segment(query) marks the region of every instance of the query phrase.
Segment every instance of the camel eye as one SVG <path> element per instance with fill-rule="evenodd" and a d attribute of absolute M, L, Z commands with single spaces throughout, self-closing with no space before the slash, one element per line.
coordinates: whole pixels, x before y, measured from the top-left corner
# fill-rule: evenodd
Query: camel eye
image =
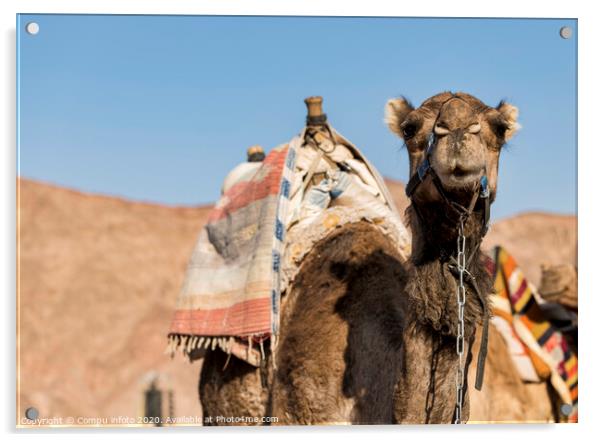
<path fill-rule="evenodd" d="M 416 125 L 412 124 L 408 124 L 403 127 L 402 131 L 404 136 L 404 138 L 409 139 L 415 136 L 417 129 Z"/>
<path fill-rule="evenodd" d="M 450 131 L 449 130 L 445 125 L 441 124 L 436 124 L 434 128 L 434 133 L 439 136 L 444 136 L 448 134 L 449 134 Z"/>
<path fill-rule="evenodd" d="M 473 123 L 473 124 L 469 126 L 468 131 L 469 133 L 473 134 L 477 134 L 481 131 L 481 127 L 479 123 Z"/>

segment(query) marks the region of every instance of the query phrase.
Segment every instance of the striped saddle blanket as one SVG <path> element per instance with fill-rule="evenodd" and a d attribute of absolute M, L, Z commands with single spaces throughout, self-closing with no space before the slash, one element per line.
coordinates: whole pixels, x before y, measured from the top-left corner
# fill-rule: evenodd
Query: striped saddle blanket
<path fill-rule="evenodd" d="M 328 125 L 327 137 L 322 137 L 324 145 L 317 145 L 313 137 L 306 137 L 307 128 L 290 142 L 271 150 L 255 173 L 228 187 L 210 214 L 194 248 L 170 327 L 168 351 L 173 354 L 178 348 L 192 358 L 201 357 L 204 351 L 219 348 L 258 367 L 264 355 L 263 343 L 267 340 L 274 346 L 278 336 L 281 295 L 294 277 L 303 257 L 315 244 L 337 226 L 361 220 L 371 221 L 400 247 L 402 256 L 409 256 L 410 237 L 380 175 L 353 145 Z"/>
<path fill-rule="evenodd" d="M 492 324 L 500 331 L 506 342 L 510 353 L 522 379 L 527 382 L 540 382 L 548 379 L 558 395 L 562 403 L 572 405 L 571 412 L 567 417 L 569 422 L 577 422 L 578 385 L 577 380 L 578 367 L 576 354 L 571 350 L 564 335 L 547 319 L 540 305 L 545 301 L 539 297 L 535 288 L 527 280 L 512 256 L 503 247 L 496 247 L 488 258 L 486 264 L 494 279 L 495 292 L 491 297 L 493 312 Z"/>

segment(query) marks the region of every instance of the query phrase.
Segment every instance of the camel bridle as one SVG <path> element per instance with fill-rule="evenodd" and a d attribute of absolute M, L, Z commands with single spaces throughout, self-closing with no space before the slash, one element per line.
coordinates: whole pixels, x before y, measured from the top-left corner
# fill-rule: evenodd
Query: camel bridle
<path fill-rule="evenodd" d="M 489 314 L 487 300 L 481 291 L 474 275 L 469 272 L 468 268 L 477 254 L 483 239 L 488 230 L 490 214 L 491 194 L 485 169 L 475 188 L 472 197 L 468 206 L 464 206 L 451 199 L 445 190 L 441 180 L 431 163 L 432 152 L 437 139 L 433 129 L 430 135 L 425 157 L 409 181 L 406 187 L 406 194 L 410 200 L 419 218 L 424 222 L 423 218 L 413 197 L 420 185 L 430 176 L 442 200 L 459 218 L 456 226 L 458 231 L 456 257 L 446 253 L 441 254 L 442 258 L 447 264 L 458 283 L 456 294 L 458 310 L 458 327 L 456 339 L 456 351 L 458 358 L 455 380 L 456 388 L 456 398 L 454 424 L 462 424 L 462 409 L 466 389 L 465 376 L 468 368 L 464 356 L 465 339 L 464 330 L 464 308 L 466 300 L 466 281 L 476 293 L 483 309 L 483 331 L 478 355 L 475 388 L 481 390 L 483 381 L 488 342 Z M 479 200 L 483 202 L 483 210 L 482 223 L 477 243 L 467 258 L 466 251 L 466 239 L 464 231 L 464 223 L 472 215 Z M 438 120 L 443 105 L 453 98 L 463 99 L 454 95 L 442 104 L 435 122 Z"/>

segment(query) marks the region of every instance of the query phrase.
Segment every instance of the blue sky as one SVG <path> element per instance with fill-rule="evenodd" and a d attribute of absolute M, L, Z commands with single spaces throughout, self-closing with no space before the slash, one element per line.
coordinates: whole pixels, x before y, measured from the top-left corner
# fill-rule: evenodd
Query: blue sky
<path fill-rule="evenodd" d="M 304 125 L 305 109 L 303 97 L 322 94 L 330 122 L 365 153 L 384 176 L 408 181 L 407 154 L 383 123 L 383 107 L 388 98 L 404 94 L 416 104 L 443 90 L 467 91 L 493 106 L 503 97 L 520 108 L 522 129 L 501 156 L 498 200 L 491 211 L 494 219 L 532 210 L 576 214 L 576 89 L 577 25 L 576 20 L 365 18 L 36 15 L 18 17 L 19 175 L 76 189 L 174 205 L 196 205 L 216 200 L 224 175 L 245 158 L 246 147 L 258 143 L 269 149 L 292 138 Z M 41 31 L 33 37 L 23 29 L 32 20 L 38 23 Z M 560 26 L 573 26 L 573 39 L 559 38 Z"/>

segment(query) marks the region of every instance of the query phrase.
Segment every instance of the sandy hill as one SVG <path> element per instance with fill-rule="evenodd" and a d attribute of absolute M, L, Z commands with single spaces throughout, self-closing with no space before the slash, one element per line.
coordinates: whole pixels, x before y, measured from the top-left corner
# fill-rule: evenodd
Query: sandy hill
<path fill-rule="evenodd" d="M 208 213 L 209 207 L 173 207 L 133 202 L 117 198 L 86 194 L 23 179 L 19 183 L 19 264 L 18 285 L 20 296 L 20 399 L 18 417 L 30 406 L 38 407 L 41 416 L 136 416 L 142 413 L 142 393 L 151 372 L 161 373 L 174 390 L 175 415 L 198 415 L 200 411 L 197 393 L 199 365 L 189 363 L 179 356 L 173 361 L 163 353 L 172 310 L 192 247 Z M 544 214 L 526 214 L 499 222 L 488 235 L 487 244 L 504 243 L 527 270 L 529 276 L 536 277 L 540 261 L 576 262 L 576 218 Z M 406 205 L 402 183 L 387 180 L 396 201 L 401 201 L 400 209 Z"/>
<path fill-rule="evenodd" d="M 540 267 L 542 263 L 555 264 L 562 264 L 569 263 L 577 266 L 577 217 L 570 215 L 560 215 L 538 212 L 529 212 L 498 221 L 492 225 L 483 243 L 483 248 L 487 249 L 497 245 L 503 245 L 514 257 L 530 281 L 539 287 L 541 275 Z"/>
<path fill-rule="evenodd" d="M 405 185 L 403 182 L 387 178 L 385 178 L 385 182 L 391 195 L 403 217 L 403 214 L 405 210 L 410 203 L 408 198 L 405 193 Z"/>
<path fill-rule="evenodd" d="M 192 248 L 208 212 L 207 207 L 189 208 L 171 207 L 131 202 L 116 198 L 86 194 L 20 179 L 20 267 L 18 282 L 20 290 L 21 411 L 32 404 L 39 408 L 41 416 L 137 416 L 141 409 L 144 381 L 150 371 L 162 372 L 170 377 L 174 391 L 176 414 L 199 414 L 196 388 L 199 367 L 178 358 L 172 360 L 163 354 L 172 310 Z"/>

